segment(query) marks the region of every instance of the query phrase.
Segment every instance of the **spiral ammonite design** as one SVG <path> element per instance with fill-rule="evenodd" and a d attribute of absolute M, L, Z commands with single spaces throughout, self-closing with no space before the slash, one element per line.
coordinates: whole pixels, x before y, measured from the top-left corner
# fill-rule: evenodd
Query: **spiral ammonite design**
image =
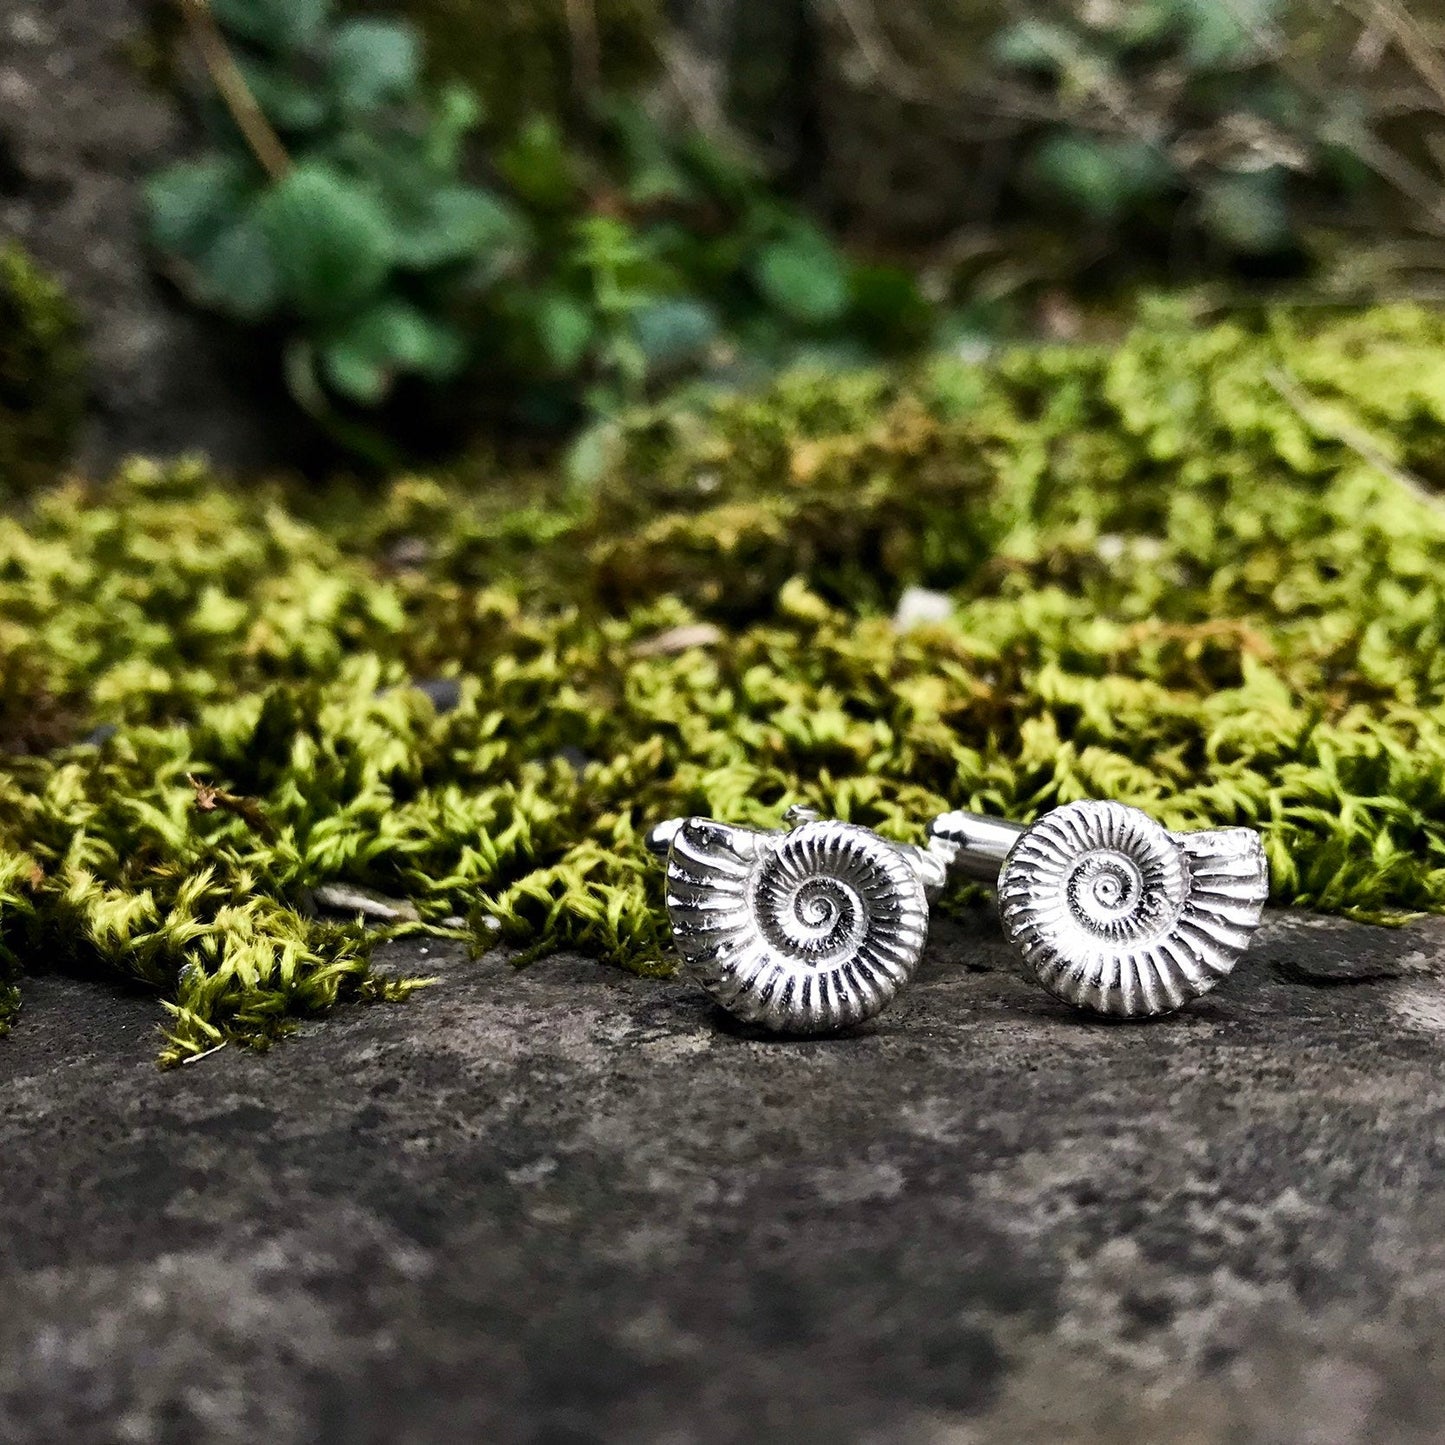
<path fill-rule="evenodd" d="M 733 1014 L 777 1031 L 800 1034 L 826 1032 L 861 1022 L 884 1009 L 913 974 L 925 943 L 928 917 L 923 885 L 900 850 L 863 828 L 836 822 L 808 822 L 785 833 L 767 833 L 693 817 L 673 836 L 667 864 L 667 907 L 679 952 L 710 994 Z"/>
<path fill-rule="evenodd" d="M 1050 812 L 1022 836 L 1005 862 L 998 886 L 1003 926 L 1046 988 L 1075 1005 L 1105 1014 L 1131 1018 L 1166 1013 L 1207 992 L 1232 969 L 1258 923 L 1268 890 L 1267 864 L 1257 834 L 1238 828 L 1173 835 L 1136 809 L 1112 802 L 1089 801 L 1070 804 Z"/>

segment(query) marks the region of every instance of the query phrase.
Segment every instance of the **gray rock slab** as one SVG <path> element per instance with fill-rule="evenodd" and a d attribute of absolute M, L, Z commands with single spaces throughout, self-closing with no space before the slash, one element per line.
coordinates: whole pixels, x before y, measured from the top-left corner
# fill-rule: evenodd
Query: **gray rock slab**
<path fill-rule="evenodd" d="M 265 1056 L 229 1048 L 169 1074 L 153 1068 L 157 1004 L 70 978 L 33 979 L 20 1025 L 0 1047 L 0 1440 L 11 1441 L 416 1441 L 1437 1442 L 1445 1412 L 1445 924 L 1395 930 L 1276 914 L 1233 979 L 1178 1017 L 1143 1025 L 1086 1021 L 1015 974 L 987 910 L 939 927 L 916 986 L 873 1026 L 848 1038 L 779 1043 L 734 1028 L 689 982 L 640 980 L 565 956 L 516 972 L 499 954 L 477 963 L 436 944 L 393 948 L 390 966 L 435 969 L 441 982 L 404 1006 L 343 1009 Z"/>

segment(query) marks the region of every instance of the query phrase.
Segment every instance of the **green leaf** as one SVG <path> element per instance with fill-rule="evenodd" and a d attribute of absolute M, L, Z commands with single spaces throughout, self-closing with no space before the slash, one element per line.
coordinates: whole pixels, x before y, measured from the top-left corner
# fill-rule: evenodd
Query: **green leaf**
<path fill-rule="evenodd" d="M 990 47 L 994 59 L 997 63 L 1023 70 L 1053 72 L 1064 68 L 1079 57 L 1084 48 L 1078 36 L 1066 26 L 1036 18 L 1027 18 L 1005 28 L 995 36 Z"/>
<path fill-rule="evenodd" d="M 1051 193 L 1097 221 L 1111 222 L 1162 194 L 1173 181 L 1173 167 L 1165 153 L 1144 141 L 1105 139 L 1078 132 L 1061 131 L 1045 139 L 1034 152 L 1030 167 L 1036 179 Z"/>
<path fill-rule="evenodd" d="M 331 80 L 344 106 L 354 111 L 367 111 L 408 96 L 416 87 L 420 71 L 420 47 L 417 34 L 410 24 L 372 20 L 353 20 L 338 27 L 331 55 Z"/>
<path fill-rule="evenodd" d="M 661 299 L 637 309 L 632 319 L 634 334 L 646 360 L 649 374 L 672 369 L 697 360 L 717 338 L 719 326 L 712 309 L 696 299 L 678 297 Z"/>
<path fill-rule="evenodd" d="M 384 400 L 393 385 L 394 375 L 384 362 L 342 347 L 335 347 L 323 351 L 322 362 L 327 380 L 335 391 L 348 399 L 364 405 L 374 405 Z"/>
<path fill-rule="evenodd" d="M 442 380 L 456 374 L 466 362 L 467 348 L 461 333 L 452 326 L 404 306 L 393 307 L 394 320 L 389 342 L 395 355 L 407 366 L 433 380 Z"/>
<path fill-rule="evenodd" d="M 245 321 L 258 321 L 270 314 L 280 302 L 281 278 L 271 243 L 253 208 L 224 229 L 197 260 L 195 270 L 201 299 Z"/>
<path fill-rule="evenodd" d="M 288 390 L 301 408 L 318 423 L 331 438 L 381 470 L 396 471 L 402 464 L 402 458 L 396 447 L 382 434 L 354 418 L 338 414 L 317 375 L 318 361 L 314 345 L 308 339 L 293 337 L 283 349 L 283 368 Z"/>
<path fill-rule="evenodd" d="M 466 136 L 483 119 L 483 108 L 474 94 L 463 85 L 452 83 L 442 88 L 432 109 L 423 147 L 425 163 L 437 173 L 448 175 L 455 173 L 462 159 L 462 144 Z"/>
<path fill-rule="evenodd" d="M 211 9 L 224 29 L 234 35 L 268 48 L 280 51 L 293 51 L 313 45 L 318 40 L 331 12 L 331 0 L 210 0 Z"/>
<path fill-rule="evenodd" d="M 654 289 L 665 271 L 656 262 L 643 236 L 631 222 L 617 216 L 589 215 L 575 223 L 572 229 L 574 245 L 571 261 L 577 270 L 588 273 L 599 305 L 614 313 L 630 310 L 648 298 L 644 293 Z"/>
<path fill-rule="evenodd" d="M 538 305 L 536 315 L 537 332 L 548 360 L 555 369 L 565 373 L 572 372 L 581 363 L 595 335 L 594 315 L 579 301 L 563 293 L 553 293 L 544 297 Z"/>
<path fill-rule="evenodd" d="M 607 473 L 618 464 L 625 449 L 625 439 L 621 428 L 615 420 L 599 419 L 592 422 L 579 433 L 568 449 L 563 465 L 569 492 L 575 496 L 584 497 L 591 492 Z"/>
<path fill-rule="evenodd" d="M 539 117 L 524 126 L 517 136 L 498 156 L 498 168 L 520 200 L 539 209 L 560 212 L 573 207 L 579 187 L 572 155 L 559 128 L 551 119 Z"/>
<path fill-rule="evenodd" d="M 1342 97 L 1337 99 L 1316 130 L 1321 175 L 1350 194 L 1364 192 L 1371 183 L 1374 173 L 1364 158 L 1371 153 L 1373 141 L 1370 120 L 1363 105 L 1354 97 Z"/>
<path fill-rule="evenodd" d="M 913 274 L 899 267 L 879 265 L 854 267 L 850 287 L 850 324 L 875 345 L 886 346 L 904 345 L 924 339 L 934 320 L 934 311 L 921 293 Z"/>
<path fill-rule="evenodd" d="M 606 115 L 610 129 L 622 153 L 623 170 L 628 197 L 636 204 L 649 204 L 664 200 L 687 201 L 696 199 L 687 176 L 677 163 L 667 139 L 658 124 L 638 101 L 620 98 L 607 104 Z"/>
<path fill-rule="evenodd" d="M 769 245 L 760 254 L 753 265 L 753 278 L 764 297 L 779 310 L 797 320 L 809 324 L 824 324 L 837 320 L 848 306 L 848 281 L 842 258 L 825 236 L 809 227 L 800 227 L 790 235 Z"/>
<path fill-rule="evenodd" d="M 364 404 L 373 404 L 385 397 L 398 373 L 414 372 L 438 381 L 454 374 L 466 360 L 465 344 L 455 329 L 428 316 L 404 301 L 386 300 L 370 308 L 321 349 L 321 361 L 327 378 L 339 393 Z"/>
<path fill-rule="evenodd" d="M 255 173 L 248 164 L 236 158 L 218 157 L 173 165 L 152 176 L 146 184 L 145 197 L 151 239 L 161 250 L 191 258 L 205 249 L 244 202 L 255 183 Z"/>
<path fill-rule="evenodd" d="M 742 150 L 700 132 L 682 135 L 677 145 L 677 154 L 692 180 L 693 189 L 702 191 L 724 205 L 735 206 L 745 205 L 757 195 L 763 193 L 766 183 L 759 164 Z"/>
<path fill-rule="evenodd" d="M 315 87 L 300 81 L 286 71 L 268 63 L 241 56 L 236 58 L 236 63 L 249 89 L 266 117 L 276 129 L 285 132 L 313 131 L 327 120 L 327 105 L 323 94 Z"/>
<path fill-rule="evenodd" d="M 394 216 L 393 242 L 396 264 L 411 269 L 426 269 L 496 251 L 519 252 L 527 242 L 526 228 L 516 212 L 495 195 L 475 187 L 451 184 L 424 193 L 409 209 Z"/>
<path fill-rule="evenodd" d="M 1288 248 L 1293 236 L 1285 195 L 1283 172 L 1277 168 L 1266 171 L 1213 177 L 1204 187 L 1201 204 L 1204 224 L 1213 236 L 1231 250 L 1243 254 L 1257 255 L 1275 253 Z"/>
<path fill-rule="evenodd" d="M 260 219 L 271 241 L 286 294 L 301 314 L 318 317 L 338 315 L 357 308 L 381 288 L 392 264 L 392 243 L 387 215 L 374 198 L 344 175 L 318 161 L 299 164 L 263 198 Z"/>
<path fill-rule="evenodd" d="M 1107 39 L 1113 47 L 1125 51 L 1134 48 L 1150 48 L 1177 41 L 1187 17 L 1182 14 L 1181 0 L 1138 0 L 1113 12 L 1108 12 Z"/>
<path fill-rule="evenodd" d="M 1186 36 L 1185 59 L 1192 70 L 1209 69 L 1239 64 L 1251 58 L 1262 49 L 1259 36 L 1267 34 L 1279 7 L 1278 0 L 1230 0 L 1226 5 L 1214 0 L 1175 0 Z"/>

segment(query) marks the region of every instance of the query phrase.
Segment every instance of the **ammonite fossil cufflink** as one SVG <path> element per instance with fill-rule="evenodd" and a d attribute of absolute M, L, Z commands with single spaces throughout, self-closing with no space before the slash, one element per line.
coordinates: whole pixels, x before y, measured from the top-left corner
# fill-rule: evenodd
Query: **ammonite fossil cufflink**
<path fill-rule="evenodd" d="M 965 812 L 943 813 L 930 826 L 930 848 L 944 854 L 951 872 L 995 883 L 1004 930 L 1046 989 L 1078 1007 L 1107 1015 L 1132 1018 L 1163 1015 L 1208 992 L 1231 972 L 1258 925 L 1268 893 L 1268 866 L 1259 835 L 1243 827 L 1172 834 L 1139 810 L 1115 802 L 1080 801 L 1054 809 L 1030 827 Z"/>
<path fill-rule="evenodd" d="M 679 954 L 712 997 L 735 1016 L 779 1032 L 802 1035 L 829 1032 L 871 1019 L 889 1005 L 916 969 L 928 932 L 928 901 L 947 880 L 942 860 L 925 850 L 891 842 L 858 825 L 822 820 L 808 810 L 793 809 L 785 831 L 765 831 L 694 817 L 663 822 L 649 833 L 648 848 L 666 860 L 668 913 Z"/>

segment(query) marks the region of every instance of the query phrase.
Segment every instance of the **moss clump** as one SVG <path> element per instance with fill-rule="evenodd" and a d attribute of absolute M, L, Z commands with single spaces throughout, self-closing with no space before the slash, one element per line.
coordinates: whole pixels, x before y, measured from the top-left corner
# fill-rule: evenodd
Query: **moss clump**
<path fill-rule="evenodd" d="M 979 807 L 1022 819 L 1079 796 L 1113 797 L 1145 808 L 1171 827 L 1242 823 L 1264 831 L 1277 900 L 1383 920 L 1445 904 L 1445 506 L 1432 494 L 1445 427 L 1445 318 L 1398 308 L 1322 323 L 1281 316 L 1199 330 L 1177 315 L 1159 315 L 1118 349 L 1011 352 L 985 368 L 941 363 L 909 379 L 799 377 L 688 419 L 646 419 L 623 435 L 616 465 L 586 508 L 538 505 L 506 515 L 437 480 L 401 478 L 367 509 L 220 486 L 200 468 L 133 465 L 104 489 L 60 488 L 22 520 L 0 517 L 0 603 L 8 647 L 55 696 L 83 699 L 110 737 L 8 760 L 0 784 L 0 980 L 36 956 L 152 985 L 170 1009 L 167 1062 L 230 1039 L 260 1044 L 338 998 L 399 996 L 412 985 L 372 974 L 362 930 L 322 923 L 308 906 L 319 885 L 351 883 L 413 900 L 424 928 L 456 927 L 537 950 L 571 945 L 635 970 L 667 967 L 658 873 L 639 841 L 653 819 L 688 811 L 765 824 L 795 801 L 911 839 L 944 806 Z M 954 621 L 900 633 L 889 619 L 899 589 L 914 581 L 950 591 Z M 412 680 L 452 678 L 458 705 L 441 713 Z"/>
<path fill-rule="evenodd" d="M 506 131 L 533 114 L 564 114 L 575 101 L 576 46 L 591 43 L 575 34 L 569 22 L 567 0 L 406 0 L 400 5 L 391 0 L 357 7 L 407 14 L 425 34 L 429 64 L 438 77 L 466 82 L 482 100 L 489 118 Z M 583 10 L 595 28 L 598 79 L 610 87 L 625 88 L 643 79 L 657 67 L 656 39 L 663 29 L 663 7 L 659 0 L 592 0 Z"/>
<path fill-rule="evenodd" d="M 52 476 L 71 454 L 84 403 L 84 366 L 77 319 L 59 286 L 43 275 L 17 245 L 0 247 L 0 497 L 22 494 Z"/>

